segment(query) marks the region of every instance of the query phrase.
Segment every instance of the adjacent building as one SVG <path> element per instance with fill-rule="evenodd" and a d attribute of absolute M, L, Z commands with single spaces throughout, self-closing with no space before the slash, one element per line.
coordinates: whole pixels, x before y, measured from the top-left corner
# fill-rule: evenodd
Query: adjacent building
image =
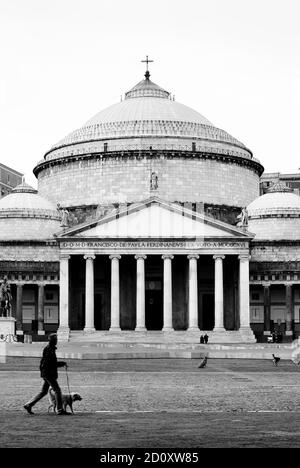
<path fill-rule="evenodd" d="M 266 193 L 271 186 L 277 182 L 281 182 L 291 189 L 298 195 L 300 195 L 300 172 L 296 173 L 287 174 L 279 173 L 263 173 L 261 177 L 260 184 L 260 193 L 262 194 Z"/>
<path fill-rule="evenodd" d="M 11 190 L 22 182 L 22 180 L 23 174 L 1 163 L 0 164 L 0 198 L 1 198 L 11 192 Z"/>

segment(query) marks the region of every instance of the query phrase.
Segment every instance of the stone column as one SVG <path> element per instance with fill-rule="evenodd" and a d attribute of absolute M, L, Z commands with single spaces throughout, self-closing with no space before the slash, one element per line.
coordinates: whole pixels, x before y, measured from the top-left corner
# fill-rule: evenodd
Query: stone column
<path fill-rule="evenodd" d="M 59 289 L 60 293 L 59 298 L 59 323 L 58 334 L 59 339 L 68 339 L 69 335 L 69 263 L 70 255 L 62 255 L 60 258 L 60 280 Z"/>
<path fill-rule="evenodd" d="M 199 259 L 199 255 L 195 254 L 191 254 L 187 256 L 189 263 L 189 303 L 188 307 L 189 313 L 189 322 L 188 331 L 199 331 L 198 320 L 198 292 L 197 269 L 197 260 Z"/>
<path fill-rule="evenodd" d="M 243 254 L 238 257 L 240 261 L 239 270 L 239 303 L 240 325 L 240 329 L 246 330 L 250 330 L 250 317 L 249 294 L 249 262 L 250 256 L 247 254 Z"/>
<path fill-rule="evenodd" d="M 270 283 L 263 283 L 264 293 L 264 335 L 269 335 L 271 331 L 271 326 L 270 319 L 271 321 L 270 308 Z"/>
<path fill-rule="evenodd" d="M 215 305 L 215 322 L 214 331 L 225 331 L 224 324 L 224 304 L 223 281 L 223 261 L 226 256 L 217 254 L 212 257 L 215 261 L 215 295 L 214 299 Z"/>
<path fill-rule="evenodd" d="M 145 322 L 145 263 L 146 255 L 139 254 L 134 256 L 137 261 L 137 275 L 136 296 L 136 326 L 135 331 L 146 331 Z"/>
<path fill-rule="evenodd" d="M 16 334 L 19 335 L 23 335 L 22 324 L 22 304 L 23 292 L 23 288 L 24 284 L 17 284 L 16 306 Z"/>
<path fill-rule="evenodd" d="M 175 257 L 172 255 L 161 255 L 164 262 L 163 273 L 163 331 L 173 331 L 172 312 L 172 259 Z"/>
<path fill-rule="evenodd" d="M 95 331 L 94 322 L 94 263 L 95 255 L 91 254 L 87 254 L 83 256 L 86 261 L 86 271 L 85 294 L 85 323 L 84 332 L 90 333 Z"/>
<path fill-rule="evenodd" d="M 45 334 L 44 327 L 44 284 L 39 284 L 38 287 L 38 335 L 43 335 Z"/>
<path fill-rule="evenodd" d="M 121 255 L 114 254 L 109 257 L 111 261 L 111 325 L 109 331 L 121 331 L 120 324 L 120 293 L 119 270 L 119 260 L 121 259 Z"/>
<path fill-rule="evenodd" d="M 293 311 L 292 291 L 292 284 L 290 283 L 285 283 L 286 291 L 286 335 L 292 335 L 293 333 L 292 329 Z"/>

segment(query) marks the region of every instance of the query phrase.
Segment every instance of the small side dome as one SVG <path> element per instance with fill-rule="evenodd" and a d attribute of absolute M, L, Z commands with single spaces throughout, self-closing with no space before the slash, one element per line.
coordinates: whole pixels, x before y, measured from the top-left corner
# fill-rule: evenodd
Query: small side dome
<path fill-rule="evenodd" d="M 291 189 L 281 182 L 277 182 L 271 186 L 267 193 L 259 197 L 249 204 L 247 208 L 248 212 L 248 230 L 256 234 L 255 239 L 258 240 L 300 240 L 300 197 Z"/>
<path fill-rule="evenodd" d="M 0 240 L 34 240 L 47 239 L 52 237 L 54 233 L 60 229 L 60 216 L 55 206 L 50 202 L 39 195 L 36 189 L 35 189 L 23 181 L 21 184 L 16 187 L 7 195 L 0 200 Z"/>

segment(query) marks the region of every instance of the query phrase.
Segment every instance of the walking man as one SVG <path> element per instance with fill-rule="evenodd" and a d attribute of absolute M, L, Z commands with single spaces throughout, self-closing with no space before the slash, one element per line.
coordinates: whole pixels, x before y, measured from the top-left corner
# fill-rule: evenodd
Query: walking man
<path fill-rule="evenodd" d="M 51 333 L 48 338 L 49 343 L 44 349 L 42 358 L 40 362 L 40 368 L 41 376 L 44 381 L 41 391 L 34 397 L 28 402 L 24 405 L 24 409 L 30 414 L 34 414 L 31 408 L 48 393 L 49 387 L 51 387 L 55 393 L 56 400 L 57 406 L 57 415 L 68 415 L 72 413 L 64 411 L 62 407 L 62 393 L 57 381 L 58 377 L 57 368 L 60 367 L 67 366 L 66 362 L 62 361 L 57 361 L 56 353 L 57 337 L 56 333 Z"/>

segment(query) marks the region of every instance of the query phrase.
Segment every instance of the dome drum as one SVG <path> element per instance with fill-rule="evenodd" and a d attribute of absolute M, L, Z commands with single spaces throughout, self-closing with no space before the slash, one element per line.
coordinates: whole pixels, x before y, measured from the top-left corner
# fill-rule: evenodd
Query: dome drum
<path fill-rule="evenodd" d="M 54 203 L 58 202 L 67 207 L 86 205 L 102 205 L 118 203 L 133 203 L 145 199 L 153 194 L 150 188 L 150 177 L 152 172 L 156 172 L 158 179 L 158 186 L 155 193 L 166 200 L 182 202 L 200 202 L 239 207 L 245 206 L 258 195 L 259 171 L 261 166 L 253 161 L 239 158 L 188 152 L 161 152 L 134 152 L 81 156 L 76 156 L 67 159 L 41 163 L 39 167 L 39 193 Z M 243 189 L 247 185 L 247 192 Z"/>

